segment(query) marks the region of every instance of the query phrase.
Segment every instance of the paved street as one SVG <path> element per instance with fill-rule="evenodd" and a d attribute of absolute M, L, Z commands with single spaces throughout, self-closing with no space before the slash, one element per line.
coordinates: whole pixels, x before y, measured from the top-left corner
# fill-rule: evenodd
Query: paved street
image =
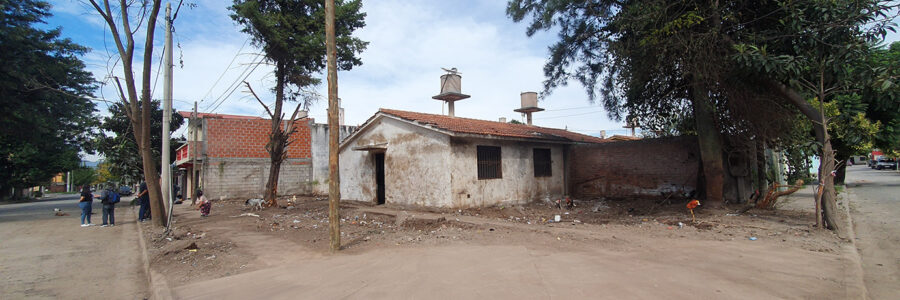
<path fill-rule="evenodd" d="M 146 299 L 149 295 L 147 289 L 134 215 L 127 203 L 128 199 L 123 199 L 116 211 L 116 227 L 102 228 L 98 226 L 80 228 L 80 210 L 77 205 L 78 195 L 54 195 L 35 202 L 0 205 L 0 299 Z M 92 220 L 94 224 L 101 224 L 101 204 L 94 200 Z M 59 208 L 69 216 L 55 216 L 53 208 Z"/>
<path fill-rule="evenodd" d="M 861 164 L 847 169 L 847 178 L 846 182 L 850 193 L 851 209 L 856 231 L 857 243 L 861 255 L 864 274 L 864 281 L 871 299 L 900 299 L 900 174 L 890 170 L 873 170 Z"/>

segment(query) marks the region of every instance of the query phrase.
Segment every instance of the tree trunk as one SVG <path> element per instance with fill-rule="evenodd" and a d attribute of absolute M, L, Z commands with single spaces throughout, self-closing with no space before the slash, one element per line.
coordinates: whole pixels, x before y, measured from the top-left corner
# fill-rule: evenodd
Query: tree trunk
<path fill-rule="evenodd" d="M 282 128 L 282 119 L 283 121 L 282 111 L 284 96 L 284 81 L 285 83 L 284 67 L 282 63 L 276 61 L 276 91 L 275 108 L 272 114 L 272 122 L 271 126 L 270 139 L 267 145 L 267 150 L 270 155 L 270 166 L 269 175 L 264 193 L 264 199 L 269 206 L 277 206 L 277 201 L 278 180 L 280 173 L 280 167 L 285 155 L 285 145 L 287 138 Z"/>
<path fill-rule="evenodd" d="M 846 171 L 847 164 L 849 157 L 848 155 L 844 155 L 838 154 L 835 158 L 836 160 L 845 161 L 837 167 L 836 172 L 834 179 L 835 184 L 840 185 L 845 185 Z"/>
<path fill-rule="evenodd" d="M 707 202 L 703 205 L 717 206 L 724 203 L 724 168 L 722 150 L 722 140 L 715 124 L 714 116 L 715 110 L 714 106 L 709 98 L 707 89 L 696 79 L 692 87 L 692 101 L 693 107 L 704 178 Z"/>
<path fill-rule="evenodd" d="M 834 190 L 834 179 L 830 172 L 834 169 L 834 154 L 830 139 L 827 132 L 827 124 L 824 117 L 823 112 L 817 109 L 808 102 L 798 93 L 785 85 L 772 81 L 770 83 L 771 87 L 779 92 L 786 98 L 802 113 L 813 123 L 813 128 L 815 133 L 816 139 L 822 146 L 820 153 L 821 162 L 818 174 L 822 191 L 822 195 L 821 200 L 816 199 L 816 203 L 821 205 L 822 212 L 816 211 L 816 215 L 824 215 L 824 227 L 832 230 L 840 236 L 844 236 L 843 228 L 838 222 Z M 824 102 L 822 93 L 819 93 L 819 100 Z"/>
<path fill-rule="evenodd" d="M 768 188 L 767 175 L 767 162 L 765 152 L 765 143 L 762 141 L 757 141 L 756 146 L 756 181 L 757 201 L 762 198 L 765 194 Z"/>
<path fill-rule="evenodd" d="M 822 200 L 821 205 L 824 217 L 824 227 L 833 230 L 841 236 L 843 236 L 842 228 L 838 222 L 836 202 L 835 197 L 834 180 L 834 176 L 831 175 L 831 171 L 834 170 L 834 156 L 830 140 L 829 138 L 823 144 L 822 160 L 820 164 L 819 177 L 824 184 L 824 192 L 822 196 Z"/>

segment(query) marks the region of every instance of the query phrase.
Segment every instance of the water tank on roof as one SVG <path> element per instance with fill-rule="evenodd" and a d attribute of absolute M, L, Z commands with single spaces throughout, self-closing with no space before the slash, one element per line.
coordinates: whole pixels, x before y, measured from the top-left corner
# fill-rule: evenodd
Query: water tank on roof
<path fill-rule="evenodd" d="M 448 93 L 461 93 L 461 76 L 457 74 L 445 74 L 440 77 L 441 79 L 441 91 L 440 89 L 441 94 Z"/>
<path fill-rule="evenodd" d="M 534 108 L 538 107 L 537 104 L 538 101 L 536 92 L 522 92 L 521 95 L 521 108 Z"/>

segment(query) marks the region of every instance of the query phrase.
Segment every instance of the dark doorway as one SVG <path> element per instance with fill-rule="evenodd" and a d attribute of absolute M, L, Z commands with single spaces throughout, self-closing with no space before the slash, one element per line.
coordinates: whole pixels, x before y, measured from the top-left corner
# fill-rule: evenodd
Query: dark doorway
<path fill-rule="evenodd" d="M 385 182 L 384 161 L 385 153 L 375 153 L 375 169 L 376 175 L 377 197 L 377 205 L 385 204 Z"/>

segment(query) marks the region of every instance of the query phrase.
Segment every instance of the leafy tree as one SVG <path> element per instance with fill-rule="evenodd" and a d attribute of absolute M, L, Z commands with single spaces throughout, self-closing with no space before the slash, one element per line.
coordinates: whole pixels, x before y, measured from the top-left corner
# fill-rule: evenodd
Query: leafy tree
<path fill-rule="evenodd" d="M 275 65 L 275 93 L 274 110 L 265 104 L 255 94 L 249 84 L 245 83 L 258 102 L 265 108 L 272 121 L 270 137 L 266 149 L 271 159 L 271 165 L 264 195 L 264 199 L 271 205 L 276 205 L 277 186 L 281 163 L 285 159 L 287 146 L 292 142 L 291 138 L 300 108 L 308 105 L 318 97 L 306 88 L 319 84 L 321 80 L 312 76 L 326 68 L 325 17 L 324 2 L 316 0 L 235 0 L 230 9 L 234 12 L 231 16 L 234 21 L 243 26 L 242 31 L 250 35 L 254 44 L 262 48 L 269 63 Z M 336 1 L 335 14 L 335 29 L 337 52 L 337 65 L 343 71 L 362 64 L 357 55 L 365 49 L 368 43 L 352 36 L 353 31 L 366 25 L 364 19 L 366 14 L 360 11 L 362 5 L 360 0 Z M 286 120 L 282 110 L 285 101 L 300 101 L 290 118 Z"/>
<path fill-rule="evenodd" d="M 847 94 L 854 85 L 871 81 L 872 76 L 859 77 L 860 66 L 873 44 L 891 28 L 888 1 L 748 1 L 672 1 L 654 0 L 632 1 L 592 0 L 511 0 L 507 12 L 517 22 L 530 15 L 529 35 L 539 30 L 559 30 L 560 40 L 550 48 L 550 58 L 545 67 L 545 93 L 573 78 L 585 85 L 591 100 L 599 93 L 612 118 L 620 118 L 623 112 L 666 123 L 674 114 L 690 111 L 694 118 L 707 182 L 719 175 L 716 132 L 733 138 L 729 141 L 755 140 L 759 143 L 774 143 L 784 137 L 797 111 L 812 124 L 823 163 L 820 169 L 824 193 L 821 203 L 828 227 L 840 231 L 835 215 L 834 192 L 831 171 L 834 167 L 833 151 L 823 107 L 837 96 Z M 714 190 L 707 184 L 707 197 L 715 199 Z"/>
<path fill-rule="evenodd" d="M 20 191 L 24 188 L 48 181 L 56 174 L 74 169 L 80 160 L 78 153 L 83 149 L 90 151 L 89 141 L 94 127 L 98 123 L 93 118 L 94 104 L 88 100 L 95 86 L 91 74 L 84 70 L 84 63 L 77 58 L 88 50 L 68 39 L 60 38 L 60 28 L 44 30 L 33 27 L 50 16 L 48 2 L 35 0 L 0 1 L 0 94 L 0 105 L 4 110 L 4 116 L 0 120 L 0 165 L 0 199 L 9 196 L 13 190 Z"/>
<path fill-rule="evenodd" d="M 96 182 L 98 175 L 97 171 L 95 169 L 87 167 L 78 167 L 71 171 L 72 180 L 71 182 L 73 186 L 77 187 L 92 184 Z"/>
<path fill-rule="evenodd" d="M 820 146 L 819 188 L 823 190 L 821 197 L 816 203 L 821 205 L 821 213 L 817 210 L 817 221 L 824 214 L 824 226 L 842 234 L 842 229 L 837 219 L 833 172 L 836 166 L 833 133 L 830 131 L 826 108 L 827 103 L 838 103 L 844 108 L 865 106 L 864 97 L 853 97 L 853 89 L 860 85 L 869 85 L 873 78 L 865 69 L 865 63 L 871 52 L 871 46 L 883 39 L 887 30 L 891 30 L 888 1 L 874 0 L 863 1 L 846 0 L 842 1 L 825 1 L 775 2 L 778 8 L 768 17 L 773 19 L 771 24 L 752 24 L 738 37 L 741 42 L 735 44 L 736 58 L 751 75 L 763 78 L 763 84 L 772 90 L 779 92 L 784 99 L 798 109 L 813 125 L 816 141 Z M 855 114 L 848 108 L 845 115 L 852 119 Z"/>
<path fill-rule="evenodd" d="M 109 0 L 87 0 L 104 21 L 106 25 L 119 56 L 119 64 L 121 65 L 123 78 L 110 74 L 114 79 L 117 87 L 120 100 L 131 125 L 142 161 L 144 178 L 147 183 L 152 217 L 157 226 L 165 226 L 167 219 L 163 217 L 164 208 L 160 185 L 157 162 L 153 156 L 151 140 L 151 96 L 152 60 L 147 58 L 153 57 L 153 44 L 158 16 L 162 0 L 120 1 L 118 5 L 111 4 Z M 140 84 L 141 90 L 139 97 L 138 93 L 134 69 L 135 47 L 135 36 L 139 31 L 145 34 L 143 49 Z M 139 30 L 141 26 L 145 26 L 143 31 Z"/>
<path fill-rule="evenodd" d="M 93 184 L 99 184 L 112 183 L 116 184 L 120 183 L 122 179 L 120 176 L 116 175 L 111 172 L 112 165 L 109 161 L 105 161 L 97 165 L 96 169 L 94 169 L 95 174 Z"/>
<path fill-rule="evenodd" d="M 106 135 L 100 136 L 96 141 L 97 150 L 105 155 L 110 175 L 132 182 L 138 181 L 142 178 L 143 168 L 140 153 L 131 127 L 131 123 L 127 116 L 121 103 L 114 103 L 109 108 L 110 116 L 104 118 L 100 129 L 113 134 L 112 136 Z M 154 160 L 160 160 L 162 144 L 162 117 L 163 113 L 159 100 L 152 100 L 151 106 L 153 110 L 151 116 L 151 148 Z M 173 109 L 170 125 L 170 131 L 173 132 L 182 126 L 184 118 Z M 172 138 L 170 143 L 172 156 L 179 145 L 177 138 Z M 159 167 L 153 172 L 160 172 Z"/>
<path fill-rule="evenodd" d="M 868 85 L 862 86 L 859 95 L 864 98 L 863 102 L 870 103 L 865 108 L 865 116 L 870 119 L 880 121 L 882 125 L 874 136 L 873 142 L 875 147 L 887 150 L 900 150 L 900 42 L 893 42 L 889 47 L 876 49 L 872 53 L 868 58 L 866 70 L 871 70 L 872 79 Z"/>

